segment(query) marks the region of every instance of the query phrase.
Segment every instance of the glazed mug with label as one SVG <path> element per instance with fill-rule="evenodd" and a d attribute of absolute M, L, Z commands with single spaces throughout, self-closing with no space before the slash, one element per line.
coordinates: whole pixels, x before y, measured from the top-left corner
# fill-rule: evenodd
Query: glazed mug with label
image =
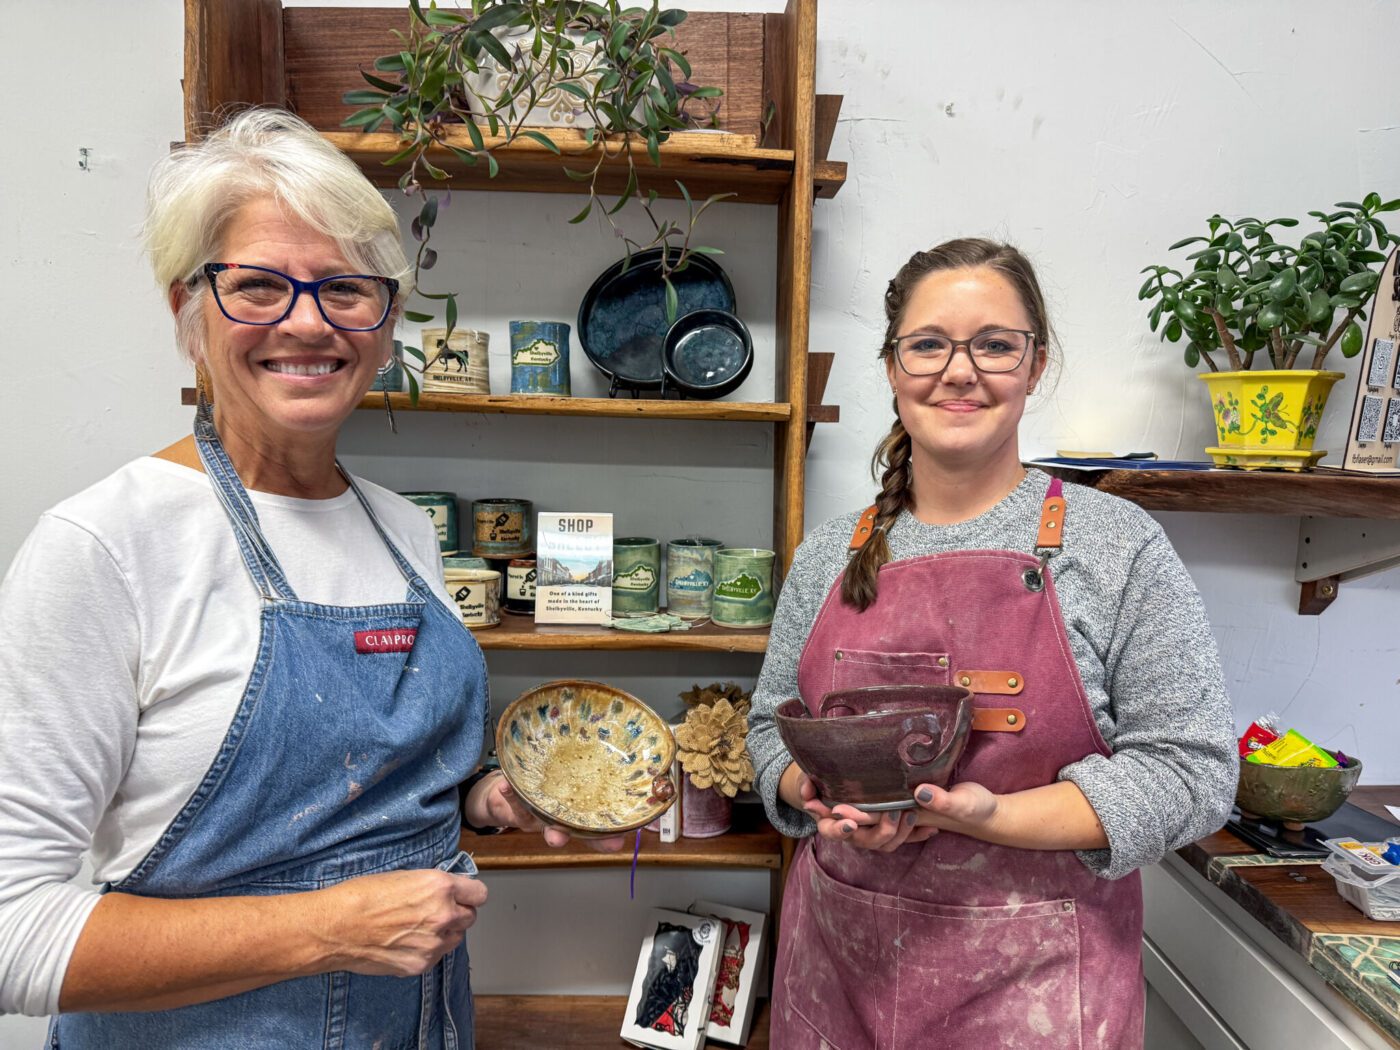
<path fill-rule="evenodd" d="M 614 570 L 612 589 L 612 612 L 614 617 L 637 617 L 655 615 L 659 609 L 660 546 L 657 539 L 645 537 L 622 537 L 614 540 L 613 554 Z"/>
<path fill-rule="evenodd" d="M 771 625 L 775 605 L 773 583 L 774 551 L 755 548 L 722 548 L 715 553 L 715 588 L 712 606 L 712 621 L 719 626 L 734 628 L 755 628 Z"/>

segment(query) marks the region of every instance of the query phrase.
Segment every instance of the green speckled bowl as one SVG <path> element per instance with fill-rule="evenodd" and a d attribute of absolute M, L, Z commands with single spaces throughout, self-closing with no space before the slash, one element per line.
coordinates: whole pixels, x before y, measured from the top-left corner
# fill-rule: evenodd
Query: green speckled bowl
<path fill-rule="evenodd" d="M 1241 760 L 1236 802 L 1244 815 L 1260 817 L 1298 827 L 1330 816 L 1339 809 L 1359 780 L 1363 763 L 1349 756 L 1347 767 L 1283 767 L 1252 763 Z"/>
<path fill-rule="evenodd" d="M 522 694 L 505 709 L 497 723 L 496 747 L 503 774 L 526 806 L 541 819 L 563 827 L 578 837 L 606 837 L 642 828 L 671 807 L 676 795 L 669 773 L 677 749 L 670 727 L 643 702 L 618 688 L 591 681 L 565 680 L 542 684 Z"/>

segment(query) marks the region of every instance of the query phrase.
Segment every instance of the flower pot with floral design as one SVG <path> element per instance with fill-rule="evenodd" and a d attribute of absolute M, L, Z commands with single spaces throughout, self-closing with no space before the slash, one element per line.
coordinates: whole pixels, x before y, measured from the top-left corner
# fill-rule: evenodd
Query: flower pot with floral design
<path fill-rule="evenodd" d="M 1218 444 L 1205 449 L 1217 466 L 1250 469 L 1280 469 L 1298 471 L 1310 468 L 1327 453 L 1312 447 L 1331 386 L 1345 374 L 1338 371 L 1284 369 L 1206 372 L 1197 377 L 1207 384 L 1217 428 Z"/>

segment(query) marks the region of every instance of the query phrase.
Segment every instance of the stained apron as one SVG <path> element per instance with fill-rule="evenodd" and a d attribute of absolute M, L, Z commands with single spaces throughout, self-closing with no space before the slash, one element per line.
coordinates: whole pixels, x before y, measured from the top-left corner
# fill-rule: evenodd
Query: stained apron
<path fill-rule="evenodd" d="M 1072 851 L 1038 851 L 995 845 L 957 833 L 942 832 L 887 854 L 813 836 L 800 845 L 786 881 L 774 992 L 772 1044 L 775 1050 L 911 1050 L 915 1048 L 1133 1048 L 1142 1046 L 1144 999 L 1141 960 L 1142 900 L 1138 874 L 1112 881 L 1097 878 Z M 1051 784 L 1063 767 L 1092 754 L 1111 754 L 1097 728 L 1072 652 L 1046 561 L 1011 549 L 941 553 L 888 563 L 879 570 L 878 599 L 862 613 L 841 600 L 839 579 L 828 594 L 799 661 L 800 695 L 813 713 L 829 691 L 876 685 L 973 683 L 978 711 L 1013 709 L 1018 731 L 974 731 L 951 781 L 972 781 L 999 795 Z M 1045 503 L 1064 515 L 1061 487 L 1056 480 Z"/>
<path fill-rule="evenodd" d="M 234 531 L 245 566 L 261 597 L 260 635 L 255 664 L 221 747 L 197 789 L 143 860 L 111 890 L 156 898 L 268 895 L 314 890 L 367 874 L 433 867 L 472 873 L 470 858 L 458 854 L 459 786 L 479 760 L 487 703 L 485 662 L 478 645 L 387 536 L 355 481 L 346 476 L 408 586 L 404 602 L 350 608 L 299 601 L 261 531 L 256 512 L 216 433 L 208 404 L 201 404 L 195 430 L 200 457 Z M 471 1050 L 473 1017 L 466 941 L 420 977 L 369 976 L 340 972 L 288 980 L 211 1002 L 162 1011 L 65 1014 L 53 1019 L 48 1046 L 65 1050 L 308 1050 Z"/>

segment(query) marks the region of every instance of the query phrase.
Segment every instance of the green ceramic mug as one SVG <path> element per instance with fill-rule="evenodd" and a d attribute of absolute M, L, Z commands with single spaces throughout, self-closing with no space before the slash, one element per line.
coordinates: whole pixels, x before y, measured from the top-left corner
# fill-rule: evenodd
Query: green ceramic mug
<path fill-rule="evenodd" d="M 612 616 L 617 617 L 637 617 L 655 615 L 659 608 L 660 549 L 658 539 L 643 537 L 622 537 L 614 540 L 613 552 L 614 572 L 612 587 Z"/>
<path fill-rule="evenodd" d="M 775 551 L 753 548 L 722 548 L 715 553 L 715 587 L 712 605 L 712 621 L 719 626 L 737 628 L 755 628 L 771 625 L 774 608 L 773 571 Z"/>
<path fill-rule="evenodd" d="M 724 546 L 719 541 L 705 538 L 686 538 L 672 541 L 668 544 L 666 573 L 667 591 L 667 613 L 689 619 L 703 619 L 711 616 L 714 585 L 714 554 Z"/>

